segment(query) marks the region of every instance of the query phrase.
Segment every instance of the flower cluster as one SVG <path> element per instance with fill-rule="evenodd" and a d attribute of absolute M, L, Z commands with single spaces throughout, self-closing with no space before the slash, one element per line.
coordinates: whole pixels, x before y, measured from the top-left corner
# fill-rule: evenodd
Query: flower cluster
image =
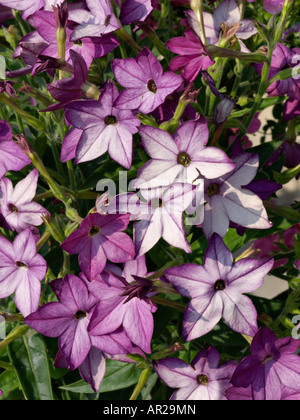
<path fill-rule="evenodd" d="M 298 314 L 300 257 L 299 216 L 299 197 L 289 206 L 281 206 L 275 193 L 300 174 L 299 132 L 300 98 L 300 52 L 295 13 L 300 1 L 251 0 L 189 1 L 170 0 L 80 1 L 50 0 L 0 0 L 0 16 L 5 53 L 0 58 L 0 195 L 0 319 L 13 324 L 8 336 L 0 342 L 0 399 L 7 398 L 12 391 L 26 399 L 63 399 L 63 392 L 85 394 L 123 390 L 136 385 L 130 398 L 160 398 L 159 391 L 172 400 L 300 400 L 300 385 L 298 317 L 295 323 L 289 316 Z M 256 296 L 269 272 L 287 281 L 289 293 L 273 303 Z M 247 135 L 257 136 L 271 127 L 274 138 L 268 143 L 263 137 L 254 148 Z M 274 120 L 263 127 L 259 113 L 273 106 Z M 30 361 L 19 367 L 22 356 Z"/>

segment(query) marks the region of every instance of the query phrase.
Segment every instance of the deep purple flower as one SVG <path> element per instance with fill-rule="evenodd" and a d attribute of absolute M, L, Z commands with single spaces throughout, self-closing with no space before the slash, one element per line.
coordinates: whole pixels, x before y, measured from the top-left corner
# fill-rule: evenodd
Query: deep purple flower
<path fill-rule="evenodd" d="M 111 82 L 107 82 L 98 101 L 93 100 L 87 101 L 76 101 L 66 106 L 66 119 L 76 128 L 83 130 L 76 151 L 76 163 L 79 163 L 95 159 L 108 151 L 110 157 L 121 165 L 128 169 L 131 167 L 132 159 L 132 135 L 136 133 L 141 123 L 133 114 L 131 110 L 120 110 L 113 105 L 118 96 L 118 91 L 115 85 Z"/>
<path fill-rule="evenodd" d="M 7 121 L 0 120 L 0 179 L 4 176 L 7 171 L 18 171 L 31 163 L 29 159 L 19 148 L 12 139 L 12 132 L 10 126 Z M 0 198 L 1 201 L 1 195 Z"/>
<path fill-rule="evenodd" d="M 291 141 L 287 139 L 282 142 L 282 143 L 277 150 L 275 150 L 268 160 L 267 164 L 271 164 L 279 159 L 283 156 L 284 156 L 284 166 L 288 168 L 295 168 L 296 166 L 300 164 L 300 144 L 295 141 Z"/>
<path fill-rule="evenodd" d="M 66 360 L 69 369 L 72 371 L 84 363 L 89 363 L 87 358 L 93 345 L 99 350 L 112 354 L 127 353 L 129 340 L 121 330 L 117 331 L 110 331 L 114 334 L 96 337 L 91 337 L 88 331 L 89 324 L 97 301 L 94 296 L 90 294 L 86 285 L 83 280 L 73 275 L 68 275 L 63 279 L 56 280 L 50 284 L 58 298 L 59 302 L 54 302 L 48 303 L 39 308 L 37 312 L 33 313 L 25 319 L 26 323 L 40 333 L 48 337 L 59 337 L 59 347 Z M 101 366 L 102 360 L 98 353 L 98 360 Z M 87 365 L 84 370 L 88 368 Z"/>
<path fill-rule="evenodd" d="M 10 179 L 4 177 L 0 182 L 0 198 L 1 212 L 6 222 L 10 227 L 10 229 L 19 232 L 31 226 L 39 226 L 43 223 L 42 216 L 47 215 L 48 211 L 38 203 L 32 201 L 36 193 L 38 178 L 38 172 L 35 168 L 27 177 L 17 183 L 14 188 Z"/>
<path fill-rule="evenodd" d="M 112 33 L 120 28 L 120 25 L 113 12 L 110 0 L 86 0 L 86 4 L 89 10 L 78 9 L 71 11 L 70 10 L 69 19 L 79 24 L 74 30 L 71 40 L 74 41 L 87 37 L 100 37 L 106 34 Z"/>
<path fill-rule="evenodd" d="M 200 351 L 193 360 L 191 366 L 182 360 L 177 358 L 172 358 L 162 359 L 154 363 L 154 367 L 161 380 L 168 386 L 172 388 L 180 388 L 172 394 L 170 400 L 227 400 L 225 392 L 230 386 L 229 382 L 236 365 L 235 363 L 231 362 L 219 366 L 220 359 L 220 355 L 214 347 L 211 346 Z"/>
<path fill-rule="evenodd" d="M 136 59 L 131 58 L 125 59 L 115 59 L 112 63 L 112 69 L 115 77 L 118 83 L 127 89 L 122 91 L 113 105 L 121 109 L 136 109 L 143 113 L 147 114 L 151 112 L 164 102 L 166 98 L 182 84 L 182 77 L 171 72 L 167 72 L 163 73 L 163 68 L 157 59 L 151 51 L 144 47 L 141 52 L 137 55 Z"/>
<path fill-rule="evenodd" d="M 49 91 L 53 98 L 60 102 L 50 106 L 42 111 L 50 111 L 56 110 L 62 108 L 67 104 L 84 96 L 89 96 L 89 88 L 95 94 L 100 93 L 96 86 L 88 82 L 88 69 L 85 61 L 82 56 L 75 51 L 70 50 L 70 57 L 72 61 L 73 65 L 73 78 L 66 78 L 58 80 L 51 84 L 48 84 L 47 87 Z"/>
<path fill-rule="evenodd" d="M 108 215 L 101 215 L 97 213 L 91 213 L 83 220 L 78 229 L 71 234 L 61 246 L 66 251 L 72 255 L 79 254 L 79 264 L 81 269 L 88 279 L 92 280 L 104 269 L 107 259 L 115 263 L 124 262 L 134 258 L 135 254 L 133 243 L 131 239 L 126 233 L 122 232 L 126 229 L 129 222 L 129 215 L 120 215 L 116 214 Z"/>
<path fill-rule="evenodd" d="M 230 221 L 242 226 L 255 229 L 268 229 L 273 225 L 268 221 L 268 216 L 261 199 L 251 191 L 244 188 L 252 181 L 256 174 L 259 163 L 259 155 L 239 151 L 231 156 L 232 161 L 236 163 L 236 167 L 233 171 L 213 180 L 205 180 L 204 187 L 206 205 L 204 209 L 204 220 L 202 224 L 203 230 L 207 238 L 210 238 L 214 232 L 218 233 L 223 238 L 227 233 Z"/>
<path fill-rule="evenodd" d="M 146 20 L 153 11 L 152 2 L 151 0 L 126 0 L 122 3 L 121 12 L 119 18 L 123 25 L 128 25 L 137 21 L 142 21 Z"/>
<path fill-rule="evenodd" d="M 300 344 L 300 340 L 296 340 L 290 337 L 286 337 L 278 339 L 274 333 L 266 327 L 261 327 L 253 339 L 251 346 L 251 355 L 244 358 L 237 367 L 232 377 L 231 382 L 235 387 L 241 387 L 246 388 L 251 385 L 253 400 L 280 400 L 282 396 L 282 385 L 299 393 L 300 391 L 300 369 L 299 356 L 295 354 Z"/>
<path fill-rule="evenodd" d="M 200 71 L 204 71 L 215 63 L 209 55 L 200 37 L 193 29 L 190 28 L 185 31 L 185 36 L 172 38 L 166 44 L 169 49 L 173 52 L 180 55 L 171 60 L 170 65 L 170 70 L 175 71 L 184 70 L 183 75 L 185 79 L 191 82 L 196 78 Z"/>
<path fill-rule="evenodd" d="M 149 126 L 144 126 L 140 128 L 140 132 L 144 149 L 151 158 L 139 171 L 137 179 L 131 185 L 136 188 L 144 188 L 171 185 L 174 181 L 181 182 L 193 183 L 200 173 L 202 177 L 209 179 L 221 176 L 233 170 L 236 166 L 227 156 L 224 152 L 215 147 L 205 147 L 209 137 L 207 123 L 204 117 L 196 121 L 190 121 L 183 123 L 172 137 L 169 133 L 163 130 Z"/>
<path fill-rule="evenodd" d="M 0 237 L 0 298 L 6 298 L 15 292 L 15 304 L 24 317 L 37 310 L 39 304 L 41 289 L 41 282 L 45 276 L 47 271 L 47 264 L 43 257 L 36 252 L 36 243 L 33 235 L 29 229 L 27 229 L 17 235 L 13 243 L 3 237 Z"/>
<path fill-rule="evenodd" d="M 257 331 L 257 315 L 255 307 L 249 298 L 242 294 L 256 291 L 263 283 L 264 277 L 271 269 L 273 265 L 273 260 L 269 258 L 258 260 L 247 258 L 241 259 L 234 264 L 232 255 L 219 235 L 214 234 L 205 253 L 203 267 L 196 264 L 185 264 L 181 266 L 167 269 L 164 275 L 175 287 L 181 294 L 191 299 L 185 311 L 183 323 L 183 337 L 188 341 L 199 337 L 211 331 L 223 317 L 226 324 L 235 331 L 251 336 L 254 336 Z"/>
<path fill-rule="evenodd" d="M 124 278 L 117 275 L 110 271 L 104 271 L 88 285 L 92 294 L 99 299 L 99 303 L 96 308 L 90 324 L 89 330 L 91 335 L 98 335 L 107 334 L 122 326 L 124 330 L 132 342 L 147 353 L 151 353 L 151 341 L 154 324 L 152 315 L 157 309 L 147 296 L 147 294 L 139 297 L 136 295 L 130 295 L 133 285 Z"/>
<path fill-rule="evenodd" d="M 300 273 L 300 260 L 299 260 L 295 262 L 296 267 Z"/>
<path fill-rule="evenodd" d="M 278 73 L 286 69 L 293 69 L 294 67 L 296 71 L 299 66 L 300 48 L 296 48 L 290 49 L 285 44 L 278 43 L 274 49 L 271 61 L 271 66 L 269 74 L 269 80 L 273 77 Z M 274 82 L 268 87 L 267 91 L 270 96 L 281 96 L 288 95 L 290 99 L 295 100 L 299 100 L 300 96 L 300 78 L 298 75 L 285 80 L 279 80 Z M 255 67 L 257 71 L 261 74 L 262 64 L 256 64 Z"/>
<path fill-rule="evenodd" d="M 251 384 L 248 388 L 243 388 L 231 387 L 226 390 L 226 396 L 228 400 L 253 400 L 252 395 L 252 389 Z M 280 400 L 299 400 L 300 398 L 300 391 L 290 389 L 281 384 L 281 396 Z"/>
<path fill-rule="evenodd" d="M 102 45 L 102 37 L 94 38 L 86 37 L 79 41 L 72 41 L 71 38 L 73 31 L 73 24 L 69 23 L 66 29 L 65 58 L 67 62 L 71 62 L 70 54 L 70 50 L 73 50 L 82 55 L 88 67 L 91 65 L 93 59 L 101 57 L 103 53 L 106 54 L 118 46 L 118 41 L 113 35 L 104 38 L 104 48 Z M 42 50 L 41 54 L 57 58 L 58 56 L 57 40 L 56 36 L 57 30 L 55 18 L 55 14 L 52 12 L 42 10 L 35 13 L 33 17 L 33 23 L 42 39 L 49 44 L 47 47 Z"/>
<path fill-rule="evenodd" d="M 203 13 L 205 34 L 206 34 L 207 43 L 213 45 L 218 45 L 221 39 L 228 41 L 234 36 L 238 39 L 241 45 L 243 45 L 242 41 L 249 38 L 257 33 L 257 32 L 252 21 L 247 19 L 241 19 L 240 9 L 235 0 L 223 0 L 214 11 L 213 14 L 206 12 Z M 187 13 L 188 21 L 193 30 L 200 36 L 199 31 L 199 25 L 193 11 L 189 10 Z"/>
<path fill-rule="evenodd" d="M 283 116 L 283 120 L 287 122 L 300 116 L 300 99 L 288 99 L 285 103 L 284 107 Z"/>

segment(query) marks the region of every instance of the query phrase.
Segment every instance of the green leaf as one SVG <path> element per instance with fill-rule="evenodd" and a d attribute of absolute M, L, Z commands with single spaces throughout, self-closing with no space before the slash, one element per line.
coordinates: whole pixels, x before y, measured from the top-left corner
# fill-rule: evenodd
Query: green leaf
<path fill-rule="evenodd" d="M 138 382 L 141 372 L 134 363 L 127 363 L 111 360 L 106 360 L 106 373 L 104 378 L 100 386 L 99 392 L 102 393 L 114 391 L 130 387 Z M 80 380 L 75 383 L 61 387 L 59 388 L 70 392 L 79 393 L 85 393 L 89 394 L 94 392 L 88 384 L 84 380 Z"/>
<path fill-rule="evenodd" d="M 52 389 L 46 347 L 42 336 L 38 334 L 35 334 L 31 336 L 24 336 L 12 342 L 8 347 L 8 352 L 10 360 L 13 366 L 20 385 L 26 400 L 54 400 Z"/>
<path fill-rule="evenodd" d="M 289 182 L 298 175 L 300 174 L 300 164 L 295 167 L 296 168 L 289 169 L 281 173 L 279 173 L 275 171 L 273 171 L 273 175 L 275 182 L 276 182 L 283 185 Z"/>
<path fill-rule="evenodd" d="M 0 388 L 3 392 L 3 394 L 2 398 L 0 396 L 0 401 L 3 397 L 4 398 L 12 391 L 18 388 L 19 386 L 19 382 L 15 372 L 6 370 L 0 376 Z"/>

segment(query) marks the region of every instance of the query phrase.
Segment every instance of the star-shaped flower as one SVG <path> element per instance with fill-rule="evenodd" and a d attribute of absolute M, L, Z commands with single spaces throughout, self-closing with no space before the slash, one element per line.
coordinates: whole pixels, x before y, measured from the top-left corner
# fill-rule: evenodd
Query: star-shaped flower
<path fill-rule="evenodd" d="M 112 69 L 115 77 L 118 83 L 128 89 L 122 90 L 115 102 L 115 106 L 121 109 L 136 109 L 143 113 L 147 114 L 151 112 L 164 102 L 166 98 L 180 86 L 183 81 L 181 76 L 168 71 L 164 73 L 161 64 L 150 50 L 144 47 L 141 52 L 137 55 L 136 59 L 131 58 L 123 59 L 115 59 L 112 63 Z"/>
<path fill-rule="evenodd" d="M 0 237 L 0 299 L 5 298 L 15 293 L 15 302 L 17 307 L 24 317 L 37 310 L 39 304 L 41 289 L 41 282 L 45 276 L 47 271 L 47 264 L 43 257 L 36 252 L 36 241 L 29 228 L 17 235 L 13 243 L 3 237 Z"/>
<path fill-rule="evenodd" d="M 72 255 L 79 254 L 79 264 L 82 271 L 89 280 L 93 280 L 105 267 L 107 259 L 114 263 L 118 263 L 133 259 L 135 255 L 134 246 L 132 240 L 126 233 L 122 232 L 126 229 L 129 222 L 129 215 L 120 215 L 116 214 L 106 215 L 101 215 L 97 213 L 91 213 L 84 219 L 79 228 L 70 235 L 61 246 L 66 251 Z"/>
<path fill-rule="evenodd" d="M 0 182 L 0 207 L 2 215 L 9 226 L 11 230 L 15 230 L 19 232 L 31 226 L 39 226 L 43 223 L 42 216 L 48 215 L 48 211 L 38 203 L 32 201 L 36 193 L 38 178 L 38 172 L 35 168 L 27 177 L 17 183 L 14 188 L 10 179 L 6 178 L 2 178 Z"/>
<path fill-rule="evenodd" d="M 77 101 L 71 103 L 66 106 L 66 119 L 75 127 L 83 131 L 77 146 L 76 153 L 76 163 L 79 163 L 95 159 L 108 151 L 110 157 L 121 165 L 128 169 L 131 167 L 132 159 L 132 137 L 137 131 L 141 123 L 133 114 L 131 110 L 120 110 L 113 105 L 118 96 L 118 91 L 115 85 L 111 82 L 107 82 L 98 101 L 93 100 Z"/>
<path fill-rule="evenodd" d="M 154 363 L 154 367 L 161 380 L 168 386 L 172 388 L 180 388 L 172 394 L 170 400 L 227 400 L 225 392 L 230 386 L 230 381 L 232 374 L 235 370 L 236 364 L 232 362 L 219 366 L 220 359 L 220 355 L 214 347 L 211 346 L 200 351 L 193 360 L 191 366 L 182 360 L 177 358 L 173 358 L 161 359 Z"/>
<path fill-rule="evenodd" d="M 234 264 L 232 255 L 219 235 L 214 234 L 205 253 L 203 267 L 196 264 L 185 264 L 181 266 L 167 269 L 163 275 L 170 281 L 181 294 L 191 298 L 184 313 L 183 328 L 183 338 L 188 341 L 199 337 L 211 331 L 222 318 L 228 326 L 237 332 L 251 336 L 255 335 L 257 331 L 257 315 L 255 307 L 249 298 L 242 294 L 256 291 L 263 283 L 264 277 L 271 269 L 273 265 L 273 260 L 269 258 L 258 260 L 247 258 L 241 259 Z"/>

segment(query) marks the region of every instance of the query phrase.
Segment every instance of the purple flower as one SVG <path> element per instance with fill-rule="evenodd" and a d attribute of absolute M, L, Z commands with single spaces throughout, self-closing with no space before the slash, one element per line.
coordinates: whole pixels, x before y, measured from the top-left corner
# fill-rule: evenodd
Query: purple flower
<path fill-rule="evenodd" d="M 174 181 L 181 182 L 193 183 L 200 173 L 202 177 L 209 179 L 226 174 L 234 169 L 236 165 L 230 160 L 224 152 L 215 147 L 206 147 L 209 135 L 206 119 L 203 117 L 196 121 L 189 121 L 182 124 L 173 137 L 166 131 L 156 128 L 148 126 L 144 126 L 140 128 L 140 132 L 144 149 L 152 159 L 145 164 L 139 171 L 137 180 L 131 185 L 136 188 L 144 188 L 171 185 Z"/>
<path fill-rule="evenodd" d="M 118 91 L 115 85 L 111 82 L 107 82 L 98 101 L 93 100 L 89 101 L 76 101 L 66 106 L 66 118 L 73 126 L 83 131 L 76 150 L 76 163 L 92 160 L 102 155 L 107 151 L 112 159 L 116 161 L 121 165 L 128 169 L 131 167 L 132 159 L 132 135 L 138 131 L 138 127 L 141 123 L 133 114 L 131 110 L 120 110 L 113 105 L 118 96 Z"/>
<path fill-rule="evenodd" d="M 253 337 L 257 331 L 257 315 L 256 310 L 250 299 L 242 294 L 256 291 L 263 283 L 264 277 L 271 269 L 273 265 L 273 260 L 269 258 L 258 260 L 247 258 L 242 259 L 234 263 L 232 255 L 218 234 L 214 234 L 205 253 L 203 267 L 196 264 L 186 264 L 166 270 L 164 276 L 173 284 L 180 294 L 191 298 L 184 313 L 183 328 L 183 338 L 189 341 L 205 334 L 212 330 L 223 317 L 226 324 L 235 331 Z"/>
<path fill-rule="evenodd" d="M 150 50 L 144 47 L 141 52 L 137 55 L 136 59 L 131 58 L 125 59 L 115 59 L 112 63 L 112 69 L 115 77 L 118 83 L 127 89 L 122 91 L 114 103 L 115 106 L 121 109 L 136 109 L 143 113 L 147 114 L 151 112 L 164 102 L 166 98 L 182 84 L 182 77 L 171 72 L 163 72 L 162 66 Z"/>
<path fill-rule="evenodd" d="M 282 142 L 282 143 L 278 149 L 274 151 L 274 152 L 270 157 L 268 161 L 269 165 L 273 162 L 275 162 L 283 156 L 284 156 L 284 166 L 288 168 L 295 168 L 299 163 L 300 165 L 300 144 L 295 141 L 292 141 L 288 139 L 287 139 Z"/>
<path fill-rule="evenodd" d="M 151 353 L 151 340 L 154 326 L 152 314 L 156 311 L 156 307 L 146 295 L 139 296 L 131 294 L 133 283 L 128 282 L 125 278 L 119 276 L 110 271 L 104 271 L 88 285 L 91 292 L 99 301 L 92 318 L 89 329 L 91 335 L 98 335 L 107 334 L 122 326 L 125 332 L 132 342 L 147 353 Z"/>
<path fill-rule="evenodd" d="M 300 116 L 300 100 L 298 99 L 288 99 L 285 103 L 284 107 L 283 116 L 283 120 L 287 122 Z"/>
<path fill-rule="evenodd" d="M 244 152 L 233 153 L 231 158 L 236 164 L 236 168 L 231 172 L 213 180 L 205 180 L 204 187 L 206 205 L 204 209 L 204 220 L 202 226 L 206 237 L 210 238 L 214 232 L 218 233 L 223 238 L 227 233 L 230 221 L 245 227 L 256 229 L 268 229 L 273 225 L 270 223 L 262 201 L 257 195 L 243 187 L 249 184 L 255 176 L 259 165 L 259 156 L 256 154 L 252 154 Z"/>
<path fill-rule="evenodd" d="M 75 158 L 76 156 L 76 150 L 81 137 L 83 132 L 83 130 L 78 129 L 74 127 L 70 129 L 70 130 L 64 138 L 61 150 L 61 156 L 60 158 L 62 162 L 67 162 L 67 161 Z"/>
<path fill-rule="evenodd" d="M 272 14 L 276 14 L 281 12 L 283 7 L 284 1 L 285 0 L 264 0 L 263 5 L 264 9 L 269 13 Z"/>
<path fill-rule="evenodd" d="M 43 8 L 46 10 L 51 10 L 51 7 L 61 3 L 65 0 L 1 0 L 1 4 L 10 8 L 18 10 L 23 11 L 22 17 L 25 19 L 32 15 L 38 10 Z"/>
<path fill-rule="evenodd" d="M 36 193 L 37 184 L 39 175 L 37 170 L 35 169 L 30 172 L 28 176 L 22 180 L 14 187 L 9 178 L 3 178 L 0 182 L 0 198 L 1 212 L 6 222 L 10 227 L 10 229 L 19 232 L 31 226 L 39 226 L 43 223 L 42 216 L 47 215 L 48 211 L 38 203 L 32 201 Z"/>
<path fill-rule="evenodd" d="M 76 231 L 71 234 L 61 246 L 66 251 L 72 255 L 79 254 L 79 264 L 81 269 L 88 279 L 92 280 L 104 269 L 107 259 L 115 263 L 124 262 L 134 258 L 135 254 L 133 242 L 127 234 L 122 232 L 126 229 L 129 222 L 129 215 L 102 215 L 95 213 L 91 213 L 85 218 Z"/>
<path fill-rule="evenodd" d="M 36 243 L 33 235 L 29 228 L 17 235 L 13 243 L 3 237 L 0 237 L 0 298 L 6 298 L 15 292 L 15 304 L 24 317 L 37 310 L 39 304 L 41 289 L 41 282 L 45 276 L 47 271 L 47 265 L 45 260 L 36 252 Z"/>
<path fill-rule="evenodd" d="M 69 23 L 66 29 L 65 58 L 67 62 L 71 62 L 70 51 L 73 50 L 82 55 L 88 67 L 91 65 L 93 58 L 100 58 L 104 53 L 106 54 L 114 49 L 118 44 L 117 40 L 113 35 L 103 38 L 105 47 L 102 46 L 102 38 L 94 38 L 86 37 L 77 42 L 70 40 L 73 32 L 73 26 Z M 33 23 L 39 34 L 49 45 L 43 49 L 41 53 L 58 59 L 58 51 L 56 34 L 57 30 L 54 12 L 44 11 L 37 11 L 33 17 Z"/>
<path fill-rule="evenodd" d="M 185 36 L 172 38 L 166 43 L 167 47 L 173 52 L 179 54 L 179 56 L 172 59 L 170 63 L 170 69 L 173 71 L 178 71 L 184 69 L 183 75 L 185 80 L 192 82 L 196 78 L 200 71 L 204 71 L 214 64 L 201 40 L 200 36 L 190 28 L 185 31 Z"/>
<path fill-rule="evenodd" d="M 69 17 L 71 20 L 79 24 L 74 30 L 71 39 L 73 41 L 87 37 L 100 37 L 104 35 L 115 31 L 119 29 L 120 25 L 113 12 L 110 0 L 86 0 L 86 4 L 89 10 L 78 9 L 70 12 Z"/>
<path fill-rule="evenodd" d="M 18 171 L 31 163 L 29 159 L 19 148 L 12 139 L 12 134 L 11 129 L 8 122 L 0 120 L 0 179 L 5 175 L 7 171 Z M 0 200 L 1 202 L 1 195 Z"/>
<path fill-rule="evenodd" d="M 280 400 L 282 396 L 282 385 L 299 393 L 300 391 L 300 369 L 299 356 L 295 354 L 300 344 L 300 340 L 296 340 L 290 337 L 286 337 L 278 339 L 274 333 L 266 327 L 261 327 L 253 339 L 251 346 L 251 355 L 245 357 L 240 363 L 236 369 L 232 377 L 231 382 L 235 387 L 241 387 L 246 388 L 251 386 L 253 400 Z"/>
<path fill-rule="evenodd" d="M 256 34 L 257 32 L 251 20 L 241 18 L 240 10 L 235 0 L 223 0 L 214 11 L 213 14 L 206 12 L 203 13 L 204 21 L 204 26 L 207 42 L 209 44 L 218 45 L 221 38 L 229 41 L 234 35 L 243 46 L 241 40 L 247 39 Z M 187 12 L 188 22 L 195 32 L 200 36 L 199 31 L 199 25 L 195 16 L 194 12 L 191 10 Z"/>
<path fill-rule="evenodd" d="M 226 396 L 228 400 L 253 400 L 252 395 L 252 389 L 251 384 L 249 387 L 245 388 L 230 387 L 230 388 L 226 390 Z M 292 389 L 290 389 L 281 384 L 281 396 L 280 400 L 299 400 L 300 398 L 300 391 L 296 391 Z"/>
<path fill-rule="evenodd" d="M 300 260 L 299 260 L 295 262 L 296 267 L 300 273 Z"/>
<path fill-rule="evenodd" d="M 56 280 L 50 284 L 58 298 L 59 302 L 52 302 L 46 304 L 30 315 L 25 320 L 26 323 L 40 333 L 48 337 L 59 337 L 59 348 L 65 358 L 69 369 L 73 370 L 83 364 L 92 363 L 86 358 L 94 356 L 90 352 L 93 346 L 102 351 L 112 354 L 127 353 L 129 340 L 121 330 L 111 332 L 114 334 L 96 337 L 91 337 L 88 331 L 89 324 L 97 301 L 94 296 L 90 294 L 86 285 L 83 280 L 73 275 L 68 275 L 63 279 Z M 104 375 L 101 355 L 97 354 L 99 364 Z M 84 371 L 88 370 L 88 366 L 83 366 Z"/>
<path fill-rule="evenodd" d="M 144 21 L 152 13 L 153 9 L 151 0 L 126 0 L 122 3 L 121 12 L 119 18 L 123 25 L 128 25 L 137 21 Z"/>
<path fill-rule="evenodd" d="M 296 48 L 290 49 L 285 44 L 278 43 L 274 49 L 271 61 L 271 66 L 269 74 L 269 80 L 273 77 L 278 73 L 286 69 L 295 68 L 296 71 L 299 64 L 300 48 Z M 300 96 L 300 79 L 297 75 L 297 77 L 291 77 L 285 80 L 279 80 L 274 82 L 268 87 L 267 91 L 270 96 L 282 96 L 287 95 L 293 100 L 299 100 Z M 257 71 L 261 74 L 262 64 L 256 64 L 255 67 Z"/>
<path fill-rule="evenodd" d="M 220 355 L 214 347 L 211 346 L 200 351 L 192 361 L 192 366 L 177 358 L 172 358 L 162 359 L 154 363 L 154 367 L 161 380 L 168 386 L 172 388 L 180 388 L 172 394 L 170 400 L 227 400 L 225 392 L 230 386 L 229 382 L 236 365 L 235 363 L 231 362 L 219 366 L 220 359 Z"/>

